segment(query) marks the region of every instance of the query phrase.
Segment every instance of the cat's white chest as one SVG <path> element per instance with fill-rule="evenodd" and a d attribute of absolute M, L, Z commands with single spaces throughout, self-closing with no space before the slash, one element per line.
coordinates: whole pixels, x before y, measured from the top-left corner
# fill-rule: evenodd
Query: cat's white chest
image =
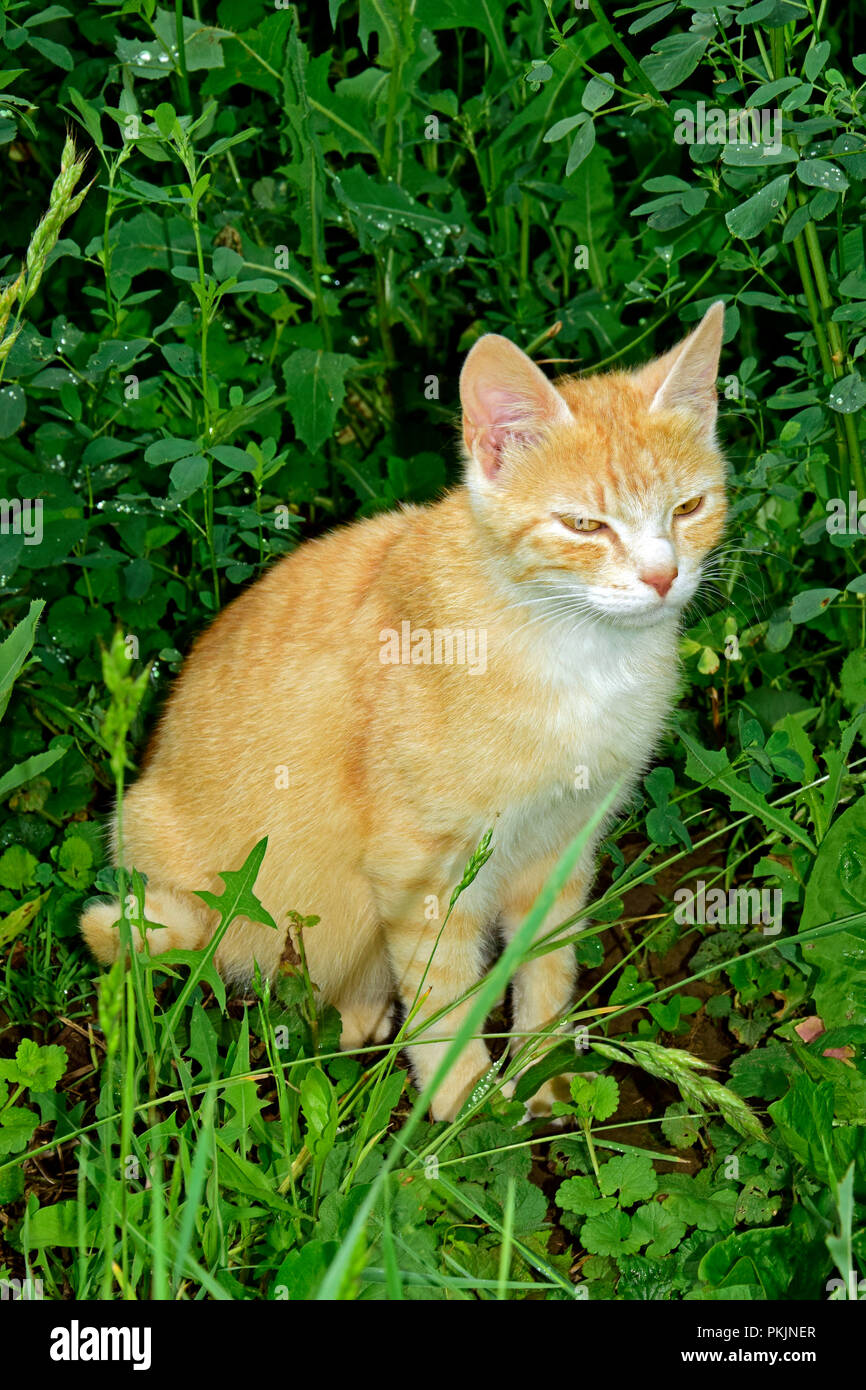
<path fill-rule="evenodd" d="M 608 629 L 575 643 L 572 649 L 551 651 L 547 669 L 538 668 L 532 701 L 528 705 L 522 739 L 523 756 L 515 758 L 515 775 L 507 795 L 496 809 L 494 836 L 500 870 L 513 872 L 563 850 L 619 782 L 624 793 L 650 761 L 672 702 L 676 679 L 676 633 L 668 629 L 621 634 Z M 546 698 L 538 701 L 538 684 L 546 690 Z"/>
<path fill-rule="evenodd" d="M 573 759 L 573 771 L 561 780 L 580 788 L 582 774 L 590 789 L 595 778 L 601 796 L 605 794 L 608 782 L 627 770 L 642 768 L 651 753 L 673 698 L 676 680 L 676 629 L 667 626 L 647 629 L 625 630 L 592 627 L 577 634 L 572 644 L 545 648 L 538 678 L 547 691 L 547 699 L 541 702 L 539 740 L 546 748 L 544 760 Z"/>

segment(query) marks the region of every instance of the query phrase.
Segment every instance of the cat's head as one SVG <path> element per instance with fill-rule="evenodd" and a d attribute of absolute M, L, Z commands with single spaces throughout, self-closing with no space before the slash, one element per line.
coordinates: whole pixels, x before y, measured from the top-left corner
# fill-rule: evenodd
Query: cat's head
<path fill-rule="evenodd" d="M 702 562 L 721 536 L 726 515 L 725 466 L 715 437 L 716 387 L 724 314 L 722 302 L 713 305 L 695 330 L 667 354 L 638 369 L 552 383 L 524 353 L 506 338 L 490 334 L 479 339 L 466 357 L 460 381 L 468 488 L 491 562 L 517 594 L 561 594 L 579 611 L 626 626 L 645 626 L 675 616 L 694 595 L 700 579 Z"/>

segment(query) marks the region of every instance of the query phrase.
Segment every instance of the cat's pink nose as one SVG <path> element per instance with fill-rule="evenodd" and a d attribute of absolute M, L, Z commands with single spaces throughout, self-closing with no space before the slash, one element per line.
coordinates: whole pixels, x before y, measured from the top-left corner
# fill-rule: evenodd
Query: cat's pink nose
<path fill-rule="evenodd" d="M 643 582 L 653 587 L 662 599 L 666 596 L 678 574 L 677 568 L 673 568 L 644 574 L 640 576 Z"/>

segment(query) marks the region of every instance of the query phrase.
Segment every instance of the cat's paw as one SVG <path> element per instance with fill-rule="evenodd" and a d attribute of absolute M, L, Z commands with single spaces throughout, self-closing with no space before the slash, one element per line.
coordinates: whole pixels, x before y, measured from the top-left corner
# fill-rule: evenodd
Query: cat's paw
<path fill-rule="evenodd" d="M 391 1030 L 393 1006 L 390 1002 L 386 1004 L 344 1004 L 338 1005 L 342 1026 L 340 1042 L 340 1050 L 361 1050 L 366 1045 L 378 1043 L 386 1040 Z"/>
<path fill-rule="evenodd" d="M 463 1106 L 467 1102 L 481 1082 L 490 1074 L 490 1059 L 483 1044 L 479 1044 L 480 1052 L 473 1052 L 472 1056 L 463 1055 L 445 1078 L 435 1096 L 431 1106 L 432 1117 L 434 1121 L 453 1121 Z"/>
<path fill-rule="evenodd" d="M 558 1102 L 569 1103 L 572 1099 L 570 1089 L 570 1073 L 554 1077 L 543 1083 L 527 1101 L 525 1107 L 524 1122 L 551 1117 L 553 1103 Z M 568 1122 L 568 1117 L 552 1117 L 549 1123 L 558 1128 L 563 1128 Z"/>

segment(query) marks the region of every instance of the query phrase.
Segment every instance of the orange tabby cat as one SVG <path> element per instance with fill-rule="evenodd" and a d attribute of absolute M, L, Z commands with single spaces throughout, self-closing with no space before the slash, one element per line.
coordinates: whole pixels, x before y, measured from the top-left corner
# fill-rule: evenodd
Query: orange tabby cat
<path fill-rule="evenodd" d="M 506 939 L 518 927 L 560 854 L 619 778 L 632 785 L 647 765 L 669 712 L 676 684 L 679 616 L 698 586 L 702 561 L 722 533 L 726 507 L 723 460 L 715 439 L 716 391 L 724 307 L 718 302 L 680 346 L 641 369 L 552 384 L 532 361 L 503 336 L 484 335 L 469 352 L 460 378 L 466 481 L 435 504 L 377 516 L 300 547 L 227 608 L 196 644 L 160 722 L 145 770 L 125 800 L 123 858 L 147 875 L 146 917 L 165 926 L 148 932 L 150 950 L 203 947 L 216 917 L 191 890 L 221 891 L 219 870 L 238 867 L 262 835 L 269 845 L 255 888 L 280 930 L 236 918 L 218 950 L 217 965 L 228 981 L 249 982 L 256 960 L 265 974 L 277 969 L 290 909 L 320 917 L 304 939 L 312 979 L 342 1014 L 344 1048 L 387 1036 L 393 999 L 413 1003 L 454 886 L 487 828 L 493 827 L 494 854 L 455 908 L 431 961 L 420 1022 L 462 994 L 482 972 L 488 935 L 497 924 Z M 568 1010 L 576 975 L 572 946 L 524 963 L 512 987 L 515 1044 Z M 434 1116 L 451 1118 L 491 1063 L 483 1040 L 468 1045 L 435 1098 Z M 408 1054 L 420 1084 L 429 1079 L 467 1007 L 464 1003 L 430 1026 Z M 93 901 L 83 914 L 82 929 L 98 960 L 109 963 L 119 951 L 118 905 Z M 545 929 L 581 909 L 592 879 L 594 846 L 589 846 Z M 533 1108 L 550 1106 L 549 1084 Z"/>

